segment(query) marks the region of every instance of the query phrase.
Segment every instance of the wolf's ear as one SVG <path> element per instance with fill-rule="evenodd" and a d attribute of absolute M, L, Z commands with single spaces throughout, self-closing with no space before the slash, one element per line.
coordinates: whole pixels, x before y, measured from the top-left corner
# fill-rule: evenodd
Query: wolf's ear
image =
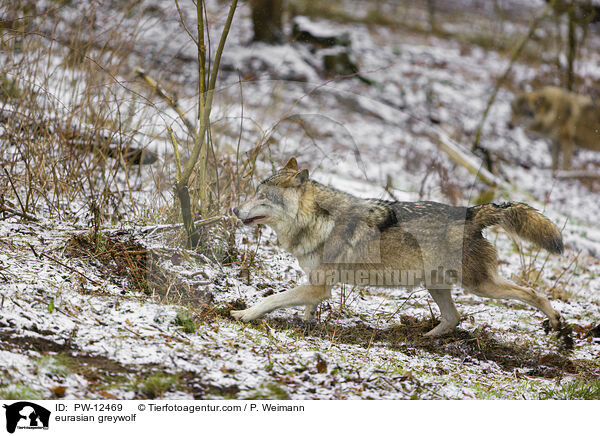
<path fill-rule="evenodd" d="M 292 170 L 297 171 L 298 169 L 298 165 L 297 161 L 295 157 L 291 157 L 282 169 L 283 170 Z"/>
<path fill-rule="evenodd" d="M 304 169 L 297 172 L 292 176 L 290 180 L 292 184 L 292 185 L 299 186 L 305 183 L 309 178 L 309 173 L 308 169 Z"/>

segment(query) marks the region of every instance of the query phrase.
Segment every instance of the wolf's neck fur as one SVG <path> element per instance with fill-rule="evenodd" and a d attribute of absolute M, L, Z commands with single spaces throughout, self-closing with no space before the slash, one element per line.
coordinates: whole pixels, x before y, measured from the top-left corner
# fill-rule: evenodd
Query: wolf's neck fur
<path fill-rule="evenodd" d="M 367 201 L 311 180 L 306 183 L 301 189 L 299 207 L 296 216 L 288 221 L 278 223 L 273 227 L 283 248 L 290 252 L 299 259 L 303 257 L 312 255 L 322 247 L 334 228 L 338 219 L 344 215 L 350 205 L 356 206 L 358 202 Z"/>

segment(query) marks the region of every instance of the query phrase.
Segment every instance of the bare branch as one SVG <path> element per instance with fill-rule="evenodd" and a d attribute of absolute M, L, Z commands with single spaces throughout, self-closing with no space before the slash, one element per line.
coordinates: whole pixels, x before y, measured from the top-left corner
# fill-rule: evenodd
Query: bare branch
<path fill-rule="evenodd" d="M 474 143 L 471 149 L 475 150 L 479 148 L 480 137 L 482 129 L 491 108 L 494 103 L 500 88 L 504 83 L 508 77 L 516 60 L 524 48 L 527 42 L 530 40 L 541 21 L 546 18 L 555 5 L 558 0 L 552 0 L 542 13 L 531 22 L 528 32 L 519 42 L 513 50 L 508 66 L 501 77 L 497 81 L 493 91 L 488 100 L 484 112 L 476 130 Z"/>
<path fill-rule="evenodd" d="M 0 205 L 0 213 L 8 213 L 12 215 L 16 215 L 21 217 L 30 221 L 38 221 L 40 220 L 36 217 L 25 212 L 21 212 L 15 209 L 8 207 L 4 205 Z"/>
<path fill-rule="evenodd" d="M 231 24 L 237 4 L 237 0 L 234 0 L 230 7 L 226 23 L 218 46 L 213 65 L 209 84 L 209 88 L 206 94 L 206 104 L 203 112 L 194 147 L 190 158 L 182 175 L 182 182 L 186 183 L 192 173 L 197 162 L 204 143 L 205 136 L 208 125 L 215 85 L 220 62 L 225 43 Z"/>
<path fill-rule="evenodd" d="M 436 144 L 439 149 L 448 155 L 451 160 L 467 169 L 470 173 L 474 175 L 487 185 L 492 186 L 497 186 L 504 189 L 508 189 L 508 185 L 501 179 L 484 168 L 479 167 L 473 156 L 469 156 L 458 147 L 451 138 L 444 134 L 438 131 L 439 137 L 439 141 L 436 141 Z"/>
<path fill-rule="evenodd" d="M 140 67 L 136 67 L 135 71 L 138 76 L 143 79 L 145 83 L 151 87 L 157 94 L 160 97 L 173 109 L 175 110 L 179 117 L 185 125 L 187 129 L 190 136 L 195 137 L 195 128 L 193 124 L 186 116 L 183 110 L 177 103 L 173 97 L 167 94 L 157 81 L 152 78 L 144 71 Z"/>
<path fill-rule="evenodd" d="M 178 0 L 174 0 L 180 19 L 181 23 L 188 35 L 196 45 L 198 45 L 198 41 L 194 36 L 189 29 L 186 24 L 181 10 L 179 6 Z"/>
<path fill-rule="evenodd" d="M 205 94 L 206 90 L 206 49 L 204 39 L 204 17 L 203 12 L 204 2 L 199 0 L 196 1 L 197 15 L 197 24 L 198 40 L 197 44 L 199 67 L 199 75 L 198 84 L 199 88 L 198 109 L 198 119 L 202 120 L 204 111 L 204 107 L 206 102 L 206 98 Z"/>
<path fill-rule="evenodd" d="M 233 18 L 237 4 L 237 0 L 233 0 L 229 10 L 228 16 L 220 39 L 212 69 L 211 74 L 209 85 L 209 91 L 214 91 L 217 76 L 219 69 L 220 62 L 226 39 L 230 30 Z M 212 94 L 208 96 L 212 103 Z"/>
<path fill-rule="evenodd" d="M 174 135 L 172 128 L 169 126 L 167 126 L 167 129 L 170 135 L 171 142 L 173 146 L 176 166 L 176 180 L 178 183 L 181 177 L 181 162 L 178 144 Z"/>
<path fill-rule="evenodd" d="M 556 173 L 556 177 L 563 180 L 566 179 L 600 179 L 600 173 L 591 171 L 573 170 L 567 171 L 563 170 Z"/>

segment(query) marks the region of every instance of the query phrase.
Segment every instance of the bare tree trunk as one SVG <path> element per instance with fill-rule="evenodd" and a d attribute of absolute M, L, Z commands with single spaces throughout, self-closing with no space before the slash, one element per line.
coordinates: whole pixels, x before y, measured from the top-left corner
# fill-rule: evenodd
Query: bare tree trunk
<path fill-rule="evenodd" d="M 215 86 L 221 59 L 225 44 L 231 25 L 238 0 L 232 0 L 226 22 L 220 38 L 211 70 L 207 62 L 205 40 L 206 27 L 204 21 L 204 1 L 197 0 L 197 24 L 198 36 L 197 40 L 190 34 L 198 49 L 198 88 L 199 92 L 198 101 L 198 125 L 194 137 L 194 144 L 191 155 L 186 163 L 182 165 L 178 145 L 172 130 L 169 130 L 176 158 L 176 175 L 175 192 L 181 206 L 182 218 L 188 237 L 187 245 L 192 248 L 197 246 L 199 242 L 199 236 L 195 228 L 192 213 L 190 196 L 188 186 L 190 178 L 193 172 L 198 171 L 199 183 L 200 210 L 202 218 L 208 218 L 209 210 L 209 200 L 208 183 L 206 174 L 207 168 L 207 152 L 209 145 L 207 138 Z M 178 11 L 180 11 L 177 0 L 175 0 Z"/>
<path fill-rule="evenodd" d="M 252 18 L 254 34 L 253 40 L 269 43 L 279 43 L 283 41 L 282 18 L 282 0 L 251 0 L 250 4 L 252 11 Z"/>
<path fill-rule="evenodd" d="M 436 28 L 435 15 L 436 9 L 435 0 L 427 0 L 428 18 L 430 29 L 431 32 L 435 32 Z"/>
<path fill-rule="evenodd" d="M 577 47 L 576 34 L 575 11 L 575 6 L 572 2 L 568 10 L 568 33 L 567 70 L 566 87 L 569 91 L 573 91 L 574 79 L 574 66 Z"/>
<path fill-rule="evenodd" d="M 187 244 L 189 248 L 197 247 L 199 243 L 199 236 L 195 228 L 192 214 L 190 198 L 188 187 L 187 185 L 181 185 L 177 184 L 175 188 L 178 199 L 179 199 L 184 227 L 188 236 L 188 240 Z"/>

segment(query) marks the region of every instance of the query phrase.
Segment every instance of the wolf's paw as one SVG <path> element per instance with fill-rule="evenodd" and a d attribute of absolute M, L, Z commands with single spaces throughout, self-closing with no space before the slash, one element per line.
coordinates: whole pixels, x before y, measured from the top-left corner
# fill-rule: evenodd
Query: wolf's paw
<path fill-rule="evenodd" d="M 458 324 L 458 322 L 454 323 L 454 322 L 451 323 L 447 321 L 442 319 L 442 321 L 434 328 L 422 336 L 427 337 L 437 337 L 445 335 L 453 332 L 455 328 Z"/>
<path fill-rule="evenodd" d="M 558 313 L 556 313 L 556 316 L 552 319 L 551 317 L 550 322 L 551 324 L 553 329 L 559 331 L 566 327 L 568 325 L 567 324 L 562 316 Z"/>
<path fill-rule="evenodd" d="M 256 317 L 252 315 L 249 311 L 249 309 L 244 309 L 246 310 L 234 310 L 230 311 L 230 315 L 237 320 L 243 321 L 244 322 L 248 322 L 256 318 Z"/>
<path fill-rule="evenodd" d="M 544 330 L 546 334 L 549 333 L 551 329 L 560 332 L 566 325 L 563 318 L 557 313 L 556 316 L 547 319 L 543 321 L 542 325 Z"/>

